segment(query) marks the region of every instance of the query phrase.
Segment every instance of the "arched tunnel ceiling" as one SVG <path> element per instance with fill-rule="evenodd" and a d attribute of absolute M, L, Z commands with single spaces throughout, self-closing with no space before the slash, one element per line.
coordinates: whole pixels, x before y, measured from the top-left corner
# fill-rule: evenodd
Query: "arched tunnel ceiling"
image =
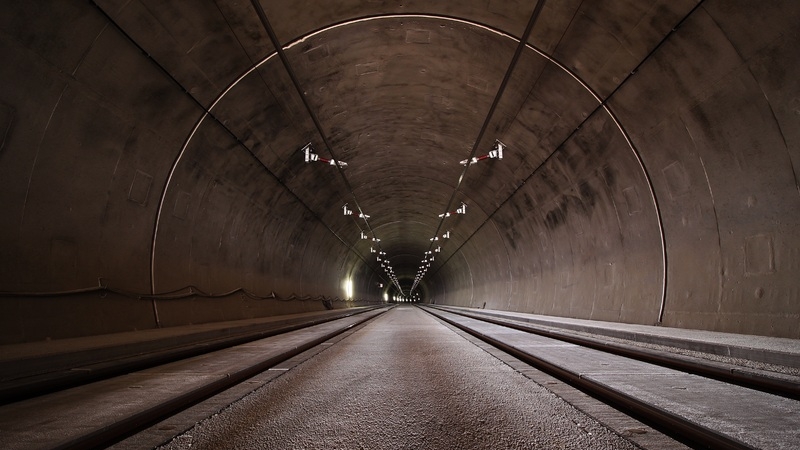
<path fill-rule="evenodd" d="M 419 255 L 414 265 L 406 258 L 394 263 L 401 274 L 414 273 L 440 224 L 440 214 L 465 202 L 470 214 L 442 220 L 441 231 L 451 229 L 453 238 L 442 249 L 439 261 L 447 260 L 572 134 L 599 106 L 600 95 L 612 92 L 674 26 L 694 7 L 693 2 L 664 2 L 635 10 L 626 5 L 612 8 L 561 2 L 546 5 L 504 92 L 497 92 L 535 4 L 460 5 L 457 12 L 428 4 L 368 5 L 318 4 L 262 5 L 312 110 L 323 127 L 317 130 L 250 5 L 219 4 L 219 10 L 187 11 L 171 6 L 141 4 L 144 8 L 125 7 L 118 11 L 106 10 L 124 31 L 197 98 L 202 98 L 195 85 L 198 80 L 180 76 L 193 70 L 223 92 L 207 104 L 210 114 L 240 140 L 249 151 L 335 233 L 367 261 L 371 255 L 358 246 L 359 229 L 371 228 L 389 258 L 399 253 Z M 455 205 L 448 204 L 464 168 L 458 163 L 469 156 L 474 145 L 478 155 L 488 153 L 496 139 L 506 144 L 505 159 L 471 166 L 455 197 Z M 335 168 L 300 164 L 302 146 L 310 141 L 315 151 L 328 159 L 333 154 L 348 165 L 341 175 Z M 348 202 L 370 216 L 368 223 L 340 215 L 341 207 Z M 179 54 L 190 41 L 202 54 L 181 60 L 160 55 Z M 155 17 L 163 27 L 166 18 L 181 17 L 155 34 L 146 19 Z M 207 119 L 189 139 L 185 156 L 191 156 L 192 140 L 202 135 Z M 489 125 L 481 143 L 474 143 L 485 120 Z M 495 96 L 501 101 L 493 115 L 488 115 Z M 152 39 L 167 32 L 172 39 Z"/>
<path fill-rule="evenodd" d="M 700 1 L 390 1 L 214 1 L 97 0 L 79 3 L 43 0 L 2 6 L 0 48 L 6 62 L 0 70 L 0 200 L 7 214 L 0 218 L 1 280 L 5 294 L 72 292 L 100 284 L 138 295 L 169 293 L 189 287 L 217 293 L 243 288 L 263 296 L 280 294 L 342 296 L 342 279 L 356 284 L 347 296 L 381 299 L 389 281 L 377 258 L 381 250 L 405 284 L 414 278 L 426 251 L 436 250 L 423 288 L 431 301 L 578 317 L 799 337 L 800 291 L 794 276 L 800 260 L 798 97 L 796 50 L 800 7 L 796 2 Z M 348 163 L 344 170 L 321 162 L 304 163 L 302 150 L 309 142 L 318 156 Z M 498 139 L 505 147 L 503 159 L 485 159 L 465 168 L 459 161 L 488 154 Z M 464 204 L 468 212 L 439 218 Z M 525 46 L 519 41 L 534 18 Z M 356 215 L 343 215 L 344 204 Z"/>

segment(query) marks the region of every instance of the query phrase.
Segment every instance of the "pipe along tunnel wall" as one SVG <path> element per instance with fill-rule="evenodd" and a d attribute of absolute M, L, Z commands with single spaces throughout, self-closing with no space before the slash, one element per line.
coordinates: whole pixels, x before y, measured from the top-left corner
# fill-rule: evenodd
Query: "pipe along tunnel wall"
<path fill-rule="evenodd" d="M 338 2 L 264 7 L 309 101 L 347 169 L 348 190 L 334 167 L 303 163 L 299 149 L 309 141 L 327 158 L 320 136 L 251 6 L 223 0 L 194 3 L 141 2 L 7 2 L 0 9 L 0 278 L 0 343 L 12 343 L 280 314 L 382 301 L 390 284 L 358 233 L 366 224 L 342 215 L 341 205 L 357 198 L 403 284 L 412 278 L 463 168 L 457 162 L 467 156 L 534 5 L 505 2 L 403 2 Z M 572 317 L 800 338 L 800 192 L 797 175 L 800 158 L 799 9 L 797 2 L 707 1 L 664 1 L 635 7 L 599 2 L 547 2 L 491 120 L 481 150 L 499 138 L 509 148 L 505 159 L 471 166 L 455 199 L 468 205 L 468 213 L 442 223 L 452 233 L 422 284 L 428 302 Z"/>

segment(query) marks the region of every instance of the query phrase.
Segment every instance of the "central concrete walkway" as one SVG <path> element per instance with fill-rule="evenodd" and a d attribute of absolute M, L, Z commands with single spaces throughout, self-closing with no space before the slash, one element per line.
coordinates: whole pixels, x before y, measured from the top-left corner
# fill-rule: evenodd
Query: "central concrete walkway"
<path fill-rule="evenodd" d="M 418 308 L 403 305 L 386 313 L 345 339 L 175 439 L 166 449 L 239 449 L 243 448 L 276 449 L 448 449 L 515 448 L 634 449 L 633 445 L 465 339 Z"/>

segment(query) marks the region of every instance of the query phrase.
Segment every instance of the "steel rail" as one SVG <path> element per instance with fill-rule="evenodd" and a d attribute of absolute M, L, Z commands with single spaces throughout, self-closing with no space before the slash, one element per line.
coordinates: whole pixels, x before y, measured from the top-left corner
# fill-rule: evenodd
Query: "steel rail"
<path fill-rule="evenodd" d="M 583 391 L 658 429 L 676 439 L 688 444 L 702 448 L 753 449 L 747 444 L 711 429 L 691 422 L 680 416 L 610 388 L 550 362 L 536 357 L 442 315 L 441 311 L 434 312 L 434 308 L 417 306 L 437 318 L 517 358 L 522 361 Z"/>
<path fill-rule="evenodd" d="M 288 321 L 272 324 L 274 327 L 265 326 L 255 330 L 244 331 L 225 336 L 208 337 L 202 336 L 180 345 L 166 346 L 148 351 L 136 349 L 131 353 L 112 358 L 92 355 L 97 353 L 91 350 L 74 354 L 75 363 L 71 365 L 65 364 L 46 373 L 9 375 L 9 371 L 3 370 L 4 365 L 20 365 L 32 359 L 20 360 L 13 360 L 0 364 L 0 374 L 12 379 L 0 383 L 0 405 L 8 404 L 86 384 L 196 356 L 244 344 L 258 340 L 345 318 L 375 310 L 383 306 L 373 306 L 362 310 L 301 321 Z"/>
<path fill-rule="evenodd" d="M 484 315 L 448 309 L 435 306 L 429 306 L 432 308 L 498 325 L 581 346 L 689 373 L 796 400 L 800 400 L 800 384 L 788 380 L 771 377 L 713 361 L 651 349 L 618 343 L 577 335 L 564 331 L 553 330 L 529 324 L 522 324 L 509 320 L 488 317 Z"/>
<path fill-rule="evenodd" d="M 230 373 L 226 377 L 177 396 L 144 410 L 121 419 L 109 425 L 57 444 L 54 449 L 72 450 L 77 449 L 101 449 L 109 446 L 168 417 L 172 416 L 198 403 L 222 392 L 268 369 L 273 366 L 300 354 L 368 321 L 385 313 L 385 311 L 365 318 L 357 322 L 333 331 L 274 356 L 260 361 L 240 370 Z"/>

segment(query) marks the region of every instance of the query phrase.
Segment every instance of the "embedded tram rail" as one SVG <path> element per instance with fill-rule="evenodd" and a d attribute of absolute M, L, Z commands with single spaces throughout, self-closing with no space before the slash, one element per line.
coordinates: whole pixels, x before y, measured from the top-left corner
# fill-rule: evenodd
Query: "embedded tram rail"
<path fill-rule="evenodd" d="M 362 313 L 377 308 L 372 306 L 330 310 L 224 323 L 159 329 L 69 340 L 65 347 L 54 349 L 49 345 L 28 345 L 12 346 L 18 354 L 3 355 L 0 359 L 0 405 L 54 392 L 123 374 L 148 368 L 312 326 Z M 142 334 L 150 335 L 143 339 Z"/>
<path fill-rule="evenodd" d="M 723 365 L 624 345 L 605 343 L 601 340 L 571 335 L 567 332 L 548 330 L 511 320 L 495 319 L 487 316 L 440 308 L 424 307 L 425 311 L 506 352 L 602 400 L 689 445 L 704 448 L 731 448 L 742 449 L 765 448 L 800 448 L 800 402 L 796 401 L 800 379 L 770 378 L 768 374 L 723 369 Z"/>
<path fill-rule="evenodd" d="M 274 366 L 321 344 L 391 309 L 384 308 L 363 308 L 357 313 L 340 313 L 322 320 L 314 319 L 270 329 L 228 338 L 221 349 L 204 342 L 191 346 L 195 355 L 187 358 L 187 350 L 161 349 L 148 358 L 139 358 L 138 363 L 153 367 L 112 377 L 104 376 L 98 381 L 54 392 L 50 383 L 44 383 L 44 392 L 27 399 L 0 406 L 0 449 L 79 449 L 104 448 L 166 417 L 172 416 L 201 401 L 237 385 Z M 130 355 L 113 362 L 103 361 L 103 375 L 118 374 L 131 368 Z M 24 390 L 29 394 L 41 385 L 40 376 L 35 376 L 30 388 Z M 256 338 L 264 332 L 268 337 Z M 62 384 L 74 384 L 71 379 Z M 201 353 L 197 346 L 206 350 Z M 168 357 L 172 362 L 163 362 Z"/>
<path fill-rule="evenodd" d="M 96 381 L 76 386 L 76 380 L 44 381 L 44 374 L 32 375 L 28 393 L 43 385 L 43 392 L 0 406 L 0 447 L 12 449 L 45 448 L 105 448 L 147 428 L 149 436 L 122 442 L 119 448 L 153 447 L 166 443 L 186 429 L 234 404 L 259 387 L 270 386 L 301 365 L 307 372 L 319 356 L 331 360 L 311 378 L 324 385 L 345 383 L 347 387 L 334 387 L 334 400 L 326 400 L 319 387 L 285 379 L 281 395 L 311 396 L 305 405 L 338 401 L 342 391 L 352 395 L 367 423 L 385 414 L 392 415 L 397 402 L 422 402 L 421 409 L 440 410 L 438 421 L 476 419 L 473 440 L 458 435 L 455 441 L 421 441 L 409 447 L 436 448 L 437 442 L 471 446 L 483 439 L 509 439 L 488 428 L 497 405 L 474 405 L 472 397 L 462 397 L 475 376 L 475 386 L 488 382 L 491 389 L 512 390 L 518 381 L 510 382 L 495 363 L 476 366 L 460 354 L 475 353 L 474 346 L 440 328 L 447 327 L 500 360 L 568 402 L 572 400 L 528 373 L 543 371 L 630 416 L 648 436 L 630 435 L 611 424 L 610 413 L 601 413 L 596 420 L 613 430 L 602 444 L 617 448 L 612 438 L 643 448 L 679 448 L 677 441 L 696 448 L 800 448 L 800 404 L 797 400 L 798 377 L 767 374 L 625 345 L 494 315 L 485 311 L 424 306 L 416 309 L 408 305 L 316 314 L 316 318 L 272 320 L 269 325 L 249 326 L 218 335 L 208 331 L 194 336 L 196 343 L 160 347 L 149 356 L 128 354 L 114 360 L 81 353 L 85 367 L 103 367 Z M 548 448 L 546 437 L 525 437 L 531 424 L 524 424 L 508 448 Z M 396 445 L 397 441 L 374 441 L 374 436 L 363 436 L 351 416 L 349 438 L 365 445 Z M 200 409 L 176 427 L 168 421 L 194 405 Z M 517 412 L 528 417 L 547 414 L 523 401 Z M 426 431 L 402 430 L 393 439 L 418 440 Z M 553 429 L 554 439 L 567 439 L 570 448 L 580 448 L 586 436 L 564 438 Z M 419 422 L 406 422 L 406 428 L 427 427 L 432 419 L 417 412 Z M 334 413 L 326 408 L 348 408 L 326 404 L 318 413 L 325 417 Z M 393 383 L 411 378 L 418 382 L 400 382 L 405 391 L 398 393 Z M 56 364 L 53 374 L 75 373 Z M 508 364 L 512 358 L 539 370 Z M 383 378 L 362 378 L 364 373 L 383 373 Z M 349 347 L 350 351 L 323 352 L 324 349 Z M 284 427 L 271 422 L 262 432 Z M 323 448 L 331 442 L 322 440 L 313 448 Z M 132 371 L 132 360 L 145 366 Z M 270 446 L 281 448 L 273 435 Z M 493 414 L 471 410 L 484 407 Z M 285 428 L 274 436 L 287 437 Z M 501 428 L 508 425 L 501 421 L 492 426 Z M 453 412 L 460 415 L 454 419 L 445 416 Z M 449 433 L 441 427 L 432 433 Z M 181 449 L 179 439 L 170 445 Z M 213 401 L 209 409 L 199 407 Z M 480 347 L 478 339 L 490 345 Z M 64 387 L 52 392 L 59 383 Z"/>
<path fill-rule="evenodd" d="M 440 310 L 452 312 L 459 315 L 566 342 L 666 367 L 773 394 L 800 401 L 800 379 L 795 376 L 788 376 L 769 371 L 745 367 L 739 365 L 705 359 L 700 357 L 683 355 L 667 351 L 638 346 L 627 343 L 612 341 L 595 336 L 588 336 L 584 333 L 577 333 L 546 326 L 539 326 L 510 318 L 501 318 L 457 308 L 436 308 Z"/>

